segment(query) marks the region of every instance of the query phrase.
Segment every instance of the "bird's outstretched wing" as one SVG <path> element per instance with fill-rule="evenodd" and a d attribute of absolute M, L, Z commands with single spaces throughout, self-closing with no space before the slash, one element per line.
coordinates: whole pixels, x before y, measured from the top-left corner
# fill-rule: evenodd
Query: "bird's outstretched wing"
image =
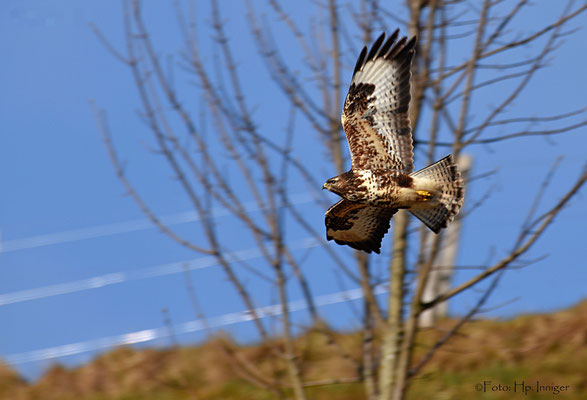
<path fill-rule="evenodd" d="M 348 245 L 352 248 L 370 253 L 373 251 L 380 254 L 381 240 L 387 232 L 390 226 L 390 219 L 397 211 L 397 209 L 389 209 L 379 208 L 352 202 L 342 199 L 327 210 L 325 219 L 327 240 L 335 240 L 336 243 L 342 245 Z"/>
<path fill-rule="evenodd" d="M 357 61 L 348 93 L 344 105 L 341 119 L 350 149 L 353 169 L 392 169 L 411 174 L 413 167 L 413 146 L 409 115 L 411 63 L 414 55 L 415 37 L 408 40 L 405 36 L 396 42 L 400 30 L 396 30 L 385 42 L 385 32 L 378 39 L 367 54 L 367 46 L 362 51 Z"/>

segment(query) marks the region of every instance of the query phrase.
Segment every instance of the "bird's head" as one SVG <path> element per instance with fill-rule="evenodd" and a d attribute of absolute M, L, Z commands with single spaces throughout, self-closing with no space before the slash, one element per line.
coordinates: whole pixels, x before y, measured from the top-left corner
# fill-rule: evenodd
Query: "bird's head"
<path fill-rule="evenodd" d="M 323 188 L 328 190 L 342 197 L 347 197 L 349 190 L 349 176 L 346 176 L 350 173 L 346 173 L 329 179 L 324 183 Z"/>
<path fill-rule="evenodd" d="M 338 181 L 338 177 L 334 177 L 327 180 L 324 184 L 322 188 L 324 191 L 324 189 L 331 190 L 331 189 L 336 187 Z"/>

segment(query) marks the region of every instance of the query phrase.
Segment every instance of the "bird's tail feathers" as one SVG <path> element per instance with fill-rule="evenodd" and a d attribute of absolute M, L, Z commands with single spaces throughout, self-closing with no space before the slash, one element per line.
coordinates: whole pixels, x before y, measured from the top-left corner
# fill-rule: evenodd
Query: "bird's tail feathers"
<path fill-rule="evenodd" d="M 464 197 L 464 192 L 463 181 L 459 170 L 452 156 L 452 154 L 425 168 L 411 174 L 412 177 L 424 178 L 436 182 L 436 186 L 441 187 L 441 193 L 438 199 L 439 204 L 432 208 L 409 210 L 429 228 L 437 234 L 451 222 L 458 213 L 462 205 Z"/>

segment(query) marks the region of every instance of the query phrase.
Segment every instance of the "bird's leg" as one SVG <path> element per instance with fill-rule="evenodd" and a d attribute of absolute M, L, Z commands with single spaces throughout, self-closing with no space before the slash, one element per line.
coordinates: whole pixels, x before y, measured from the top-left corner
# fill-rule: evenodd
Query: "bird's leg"
<path fill-rule="evenodd" d="M 421 201 L 427 201 L 431 199 L 432 198 L 432 194 L 428 191 L 424 190 L 417 190 L 416 193 L 418 194 L 420 202 Z"/>

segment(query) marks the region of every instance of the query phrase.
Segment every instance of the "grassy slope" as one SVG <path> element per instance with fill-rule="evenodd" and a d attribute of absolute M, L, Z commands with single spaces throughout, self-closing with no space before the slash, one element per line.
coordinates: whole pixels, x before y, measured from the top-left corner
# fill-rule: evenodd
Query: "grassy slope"
<path fill-rule="evenodd" d="M 587 399 L 587 300 L 575 307 L 554 314 L 521 316 L 509 321 L 483 320 L 468 324 L 439 351 L 412 383 L 409 393 L 409 399 L 507 399 L 516 398 L 533 399 L 561 398 L 568 399 Z M 39 399 L 48 400 L 95 400 L 114 399 L 123 400 L 146 399 L 165 400 L 200 399 L 275 399 L 274 395 L 248 382 L 242 368 L 235 368 L 235 361 L 224 351 L 229 346 L 242 359 L 273 380 L 282 380 L 285 374 L 283 365 L 270 354 L 269 346 L 239 347 L 225 338 L 217 338 L 201 346 L 167 350 L 147 350 L 137 351 L 130 348 L 119 348 L 102 355 L 87 365 L 71 370 L 58 365 L 52 367 L 35 385 L 28 385 L 7 367 L 0 365 L 0 398 L 19 400 Z M 361 338 L 359 334 L 334 334 L 337 345 L 332 344 L 324 334 L 310 331 L 298 339 L 300 355 L 305 362 L 304 371 L 306 381 L 316 381 L 333 378 L 351 378 L 357 375 L 353 363 L 340 355 L 346 352 L 351 359 L 359 359 Z M 345 400 L 365 398 L 361 383 L 340 383 L 309 388 L 308 397 L 312 399 L 330 399 Z M 447 320 L 439 322 L 437 329 L 420 333 L 415 361 L 419 360 L 431 345 L 451 327 L 454 321 Z M 542 385 L 568 385 L 568 391 L 555 395 L 551 389 L 536 394 L 536 380 Z M 526 393 L 512 393 L 515 384 L 523 382 L 533 390 Z M 475 385 L 488 380 L 485 393 L 475 391 Z"/>

